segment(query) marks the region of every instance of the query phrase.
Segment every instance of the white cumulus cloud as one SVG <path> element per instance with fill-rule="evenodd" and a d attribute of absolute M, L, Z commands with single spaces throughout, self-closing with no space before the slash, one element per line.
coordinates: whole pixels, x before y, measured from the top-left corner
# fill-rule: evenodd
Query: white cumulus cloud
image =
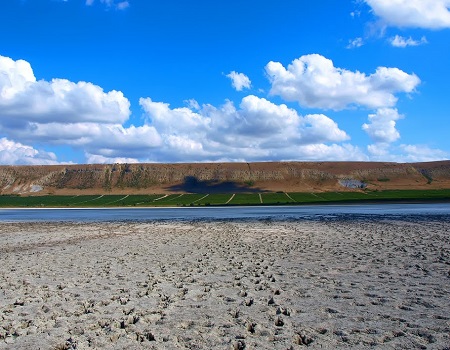
<path fill-rule="evenodd" d="M 380 67 L 371 75 L 334 67 L 331 61 L 319 55 L 308 55 L 296 60 L 286 69 L 279 63 L 271 62 L 265 67 L 272 80 L 272 93 L 309 107 L 341 109 L 355 105 L 376 108 L 376 113 L 369 115 L 369 121 L 363 127 L 375 144 L 368 147 L 370 158 L 356 146 L 346 143 L 351 138 L 334 120 L 322 113 L 301 115 L 295 109 L 252 95 L 245 96 L 238 105 L 227 99 L 222 105 L 200 104 L 194 99 L 184 101 L 185 107 L 173 108 L 167 103 L 154 101 L 150 98 L 141 98 L 139 102 L 144 114 L 143 124 L 138 126 L 125 124 L 130 116 L 129 101 L 118 91 L 104 92 L 101 87 L 87 82 L 75 83 L 65 79 L 37 80 L 28 62 L 0 56 L 0 138 L 0 162 L 7 164 L 57 164 L 56 154 L 36 149 L 35 145 L 67 146 L 82 151 L 88 163 L 141 162 L 243 161 L 294 160 L 365 160 L 392 157 L 392 143 L 400 138 L 395 122 L 402 117 L 392 107 L 397 101 L 396 93 L 413 91 L 420 81 L 418 77 L 395 68 Z M 404 146 L 396 156 L 411 159 L 428 157 L 427 149 Z"/>
<path fill-rule="evenodd" d="M 406 162 L 417 162 L 432 161 L 436 161 L 444 159 L 448 159 L 449 155 L 448 153 L 442 150 L 432 148 L 426 145 L 412 145 L 404 144 L 399 146 L 402 152 L 403 150 L 402 159 Z"/>
<path fill-rule="evenodd" d="M 82 122 L 121 123 L 127 120 L 130 114 L 130 104 L 120 91 L 112 91 L 105 93 L 101 87 L 88 82 L 81 82 L 75 83 L 65 79 L 54 79 L 50 81 L 37 80 L 29 63 L 23 60 L 15 61 L 7 57 L 0 56 L 0 124 L 7 125 L 17 125 L 30 122 L 48 123 L 55 122 L 63 122 L 67 123 Z"/>
<path fill-rule="evenodd" d="M 153 161 L 184 161 L 207 160 L 212 161 L 225 160 L 261 160 L 298 159 L 304 156 L 308 158 L 314 154 L 319 158 L 321 154 L 331 154 L 333 149 L 344 157 L 355 150 L 335 144 L 349 139 L 348 135 L 338 127 L 337 123 L 323 114 L 301 116 L 294 110 L 283 104 L 279 105 L 253 95 L 243 97 L 238 109 L 231 101 L 227 101 L 221 106 L 204 105 L 195 110 L 185 107 L 172 109 L 167 103 L 153 101 L 149 98 L 141 98 L 140 103 L 147 116 L 147 122 L 157 130 L 162 140 L 162 146 L 153 153 Z M 322 150 L 315 153 L 311 149 Z"/>
<path fill-rule="evenodd" d="M 345 144 L 341 145 L 335 144 L 328 145 L 324 144 L 313 144 L 309 145 L 300 146 L 296 151 L 297 157 L 292 157 L 291 160 L 318 161 L 316 160 L 333 161 L 367 161 L 370 159 L 359 149 L 360 148 L 350 144 Z"/>
<path fill-rule="evenodd" d="M 363 124 L 362 128 L 370 137 L 375 143 L 391 143 L 399 139 L 400 135 L 396 127 L 396 121 L 404 117 L 395 109 L 387 108 L 377 109 L 377 112 L 374 114 L 370 114 L 369 119 L 370 123 Z"/>
<path fill-rule="evenodd" d="M 53 145 L 66 145 L 82 149 L 87 153 L 107 157 L 147 157 L 150 149 L 157 147 L 161 144 L 161 138 L 153 126 L 144 125 L 136 127 L 132 125 L 127 128 L 122 125 L 128 118 L 130 114 L 130 104 L 120 91 L 104 92 L 102 88 L 91 83 L 83 82 L 74 83 L 64 79 L 54 79 L 50 81 L 37 80 L 29 63 L 23 60 L 15 61 L 9 58 L 0 56 L 0 134 L 16 141 L 28 144 L 38 142 Z"/>
<path fill-rule="evenodd" d="M 427 39 L 423 36 L 420 40 L 415 40 L 411 38 L 412 37 L 407 38 L 397 35 L 395 36 L 390 38 L 389 41 L 391 45 L 395 47 L 404 48 L 408 46 L 417 46 L 422 45 L 427 43 Z"/>
<path fill-rule="evenodd" d="M 367 146 L 370 154 L 370 161 L 411 162 L 423 162 L 443 160 L 449 158 L 449 154 L 441 149 L 432 148 L 426 145 L 420 145 L 402 144 L 397 146 L 387 143 L 380 143 Z"/>
<path fill-rule="evenodd" d="M 139 163 L 139 160 L 135 158 L 117 157 L 105 157 L 100 155 L 87 153 L 85 155 L 87 163 L 92 164 L 113 164 L 122 163 L 122 164 L 126 163 L 130 164 L 131 163 Z"/>
<path fill-rule="evenodd" d="M 45 165 L 58 164 L 57 159 L 55 154 L 51 152 L 41 151 L 37 150 L 30 146 L 15 142 L 4 137 L 0 139 L 0 164 L 15 165 Z"/>
<path fill-rule="evenodd" d="M 48 123 L 44 124 L 35 123 L 28 125 L 26 129 L 21 128 L 8 130 L 8 135 L 16 139 L 22 140 L 29 143 L 36 142 L 58 145 L 68 145 L 76 148 L 80 148 L 88 153 L 93 154 L 101 155 L 105 157 L 131 157 L 140 158 L 148 156 L 150 150 L 159 147 L 162 141 L 156 129 L 152 126 L 145 125 L 137 127 L 131 126 L 126 128 L 118 124 L 112 125 L 96 123 Z"/>
<path fill-rule="evenodd" d="M 379 17 L 387 26 L 435 29 L 439 29 L 450 28 L 450 0 L 364 0 L 372 9 L 375 15 Z"/>
<path fill-rule="evenodd" d="M 301 106 L 339 110 L 354 106 L 363 106 L 371 108 L 391 107 L 395 105 L 398 99 L 395 94 L 400 92 L 411 93 L 421 81 L 415 74 L 408 74 L 397 68 L 378 67 L 374 73 L 367 75 L 357 71 L 353 72 L 342 68 L 336 68 L 331 60 L 317 54 L 311 54 L 295 59 L 286 69 L 281 63 L 271 61 L 266 66 L 266 72 L 272 85 L 270 92 L 273 95 L 278 95 L 287 101 L 297 101 Z"/>
<path fill-rule="evenodd" d="M 388 143 L 374 143 L 376 144 L 371 144 L 367 146 L 367 148 L 371 156 L 371 160 L 384 160 L 388 161 L 391 159 L 385 159 L 385 158 L 390 156 L 389 152 L 391 145 Z"/>
<path fill-rule="evenodd" d="M 226 77 L 230 78 L 232 82 L 232 86 L 238 91 L 242 91 L 245 87 L 245 89 L 249 89 L 251 87 L 251 83 L 250 79 L 246 75 L 242 73 L 238 73 L 234 71 L 233 71 L 226 75 Z"/>

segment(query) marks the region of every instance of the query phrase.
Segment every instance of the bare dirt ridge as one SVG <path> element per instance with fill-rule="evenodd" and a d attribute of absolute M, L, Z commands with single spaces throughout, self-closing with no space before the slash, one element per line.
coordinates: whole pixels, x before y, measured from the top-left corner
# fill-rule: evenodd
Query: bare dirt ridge
<path fill-rule="evenodd" d="M 413 163 L 364 162 L 272 162 L 250 163 L 199 163 L 153 164 L 62 165 L 46 166 L 0 166 L 0 194 L 40 195 L 51 194 L 140 194 L 167 193 L 226 193 L 275 191 L 292 192 L 309 192 L 358 190 L 362 187 L 370 189 L 435 189 L 450 188 L 450 160 L 433 162 Z"/>

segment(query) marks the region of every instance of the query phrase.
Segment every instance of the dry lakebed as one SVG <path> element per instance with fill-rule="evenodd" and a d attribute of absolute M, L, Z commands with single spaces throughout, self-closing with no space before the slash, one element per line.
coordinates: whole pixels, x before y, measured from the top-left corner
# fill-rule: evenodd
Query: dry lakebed
<path fill-rule="evenodd" d="M 333 349 L 342 348 L 369 349 L 450 349 L 450 220 L 449 216 L 324 218 L 316 220 L 248 220 L 75 223 L 0 223 L 0 349 Z"/>

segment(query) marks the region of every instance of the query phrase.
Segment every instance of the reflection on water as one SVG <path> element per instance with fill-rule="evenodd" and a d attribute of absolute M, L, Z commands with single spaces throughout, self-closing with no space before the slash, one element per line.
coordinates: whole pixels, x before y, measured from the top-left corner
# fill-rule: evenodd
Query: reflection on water
<path fill-rule="evenodd" d="M 322 205 L 300 206 L 274 206 L 252 207 L 213 207 L 191 208 L 147 208 L 77 209 L 0 209 L 0 222 L 55 221 L 92 222 L 105 221 L 124 221 L 128 220 L 137 221 L 162 220 L 195 220 L 250 219 L 271 219 L 275 220 L 290 219 L 310 219 L 351 215 L 374 215 L 378 216 L 407 215 L 450 215 L 450 203 L 428 203 L 424 204 L 378 204 L 356 205 Z"/>

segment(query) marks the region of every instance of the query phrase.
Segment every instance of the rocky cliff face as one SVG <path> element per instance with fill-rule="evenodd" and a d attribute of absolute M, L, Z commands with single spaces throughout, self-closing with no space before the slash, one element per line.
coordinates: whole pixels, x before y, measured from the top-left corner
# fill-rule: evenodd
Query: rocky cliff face
<path fill-rule="evenodd" d="M 135 193 L 205 192 L 268 191 L 282 191 L 299 192 L 357 190 L 356 186 L 346 186 L 345 184 L 362 183 L 364 188 L 375 189 L 450 188 L 450 160 L 441 162 L 419 163 L 328 162 L 219 163 L 173 164 L 129 164 L 50 166 L 0 166 L 0 190 L 2 194 L 28 194 Z"/>

